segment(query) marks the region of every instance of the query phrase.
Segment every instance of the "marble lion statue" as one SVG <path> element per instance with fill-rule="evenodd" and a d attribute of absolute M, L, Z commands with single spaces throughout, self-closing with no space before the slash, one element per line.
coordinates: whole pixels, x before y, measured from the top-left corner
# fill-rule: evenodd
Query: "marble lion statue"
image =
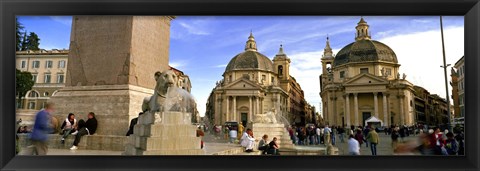
<path fill-rule="evenodd" d="M 273 110 L 266 112 L 268 113 L 262 114 L 257 114 L 255 118 L 255 122 L 260 123 L 277 123 L 277 121 L 275 115 L 275 109 L 271 109 Z"/>
<path fill-rule="evenodd" d="M 166 96 L 168 88 L 171 87 L 175 86 L 178 82 L 178 78 L 176 74 L 171 70 L 167 70 L 162 72 L 158 71 L 154 75 L 156 81 L 156 85 L 154 90 L 154 94 L 152 96 L 144 98 L 142 106 L 142 110 L 144 113 L 148 111 L 153 112 L 157 112 L 161 110 L 165 101 Z"/>

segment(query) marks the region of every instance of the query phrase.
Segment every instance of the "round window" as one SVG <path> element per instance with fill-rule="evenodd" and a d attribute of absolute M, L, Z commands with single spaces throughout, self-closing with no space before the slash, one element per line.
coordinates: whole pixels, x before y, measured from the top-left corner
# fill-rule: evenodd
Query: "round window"
<path fill-rule="evenodd" d="M 49 96 L 49 93 L 48 92 L 44 92 L 44 96 Z"/>

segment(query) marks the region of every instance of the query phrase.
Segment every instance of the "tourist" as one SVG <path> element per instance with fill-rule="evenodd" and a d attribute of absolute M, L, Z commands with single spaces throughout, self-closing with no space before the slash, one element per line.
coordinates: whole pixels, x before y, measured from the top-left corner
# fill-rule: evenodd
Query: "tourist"
<path fill-rule="evenodd" d="M 308 135 L 309 145 L 314 145 L 314 138 L 316 133 L 315 132 L 315 128 L 314 130 L 313 126 L 309 126 L 308 129 Z"/>
<path fill-rule="evenodd" d="M 202 130 L 201 126 L 198 126 L 198 128 L 196 132 L 196 136 L 201 138 L 201 141 L 200 144 L 202 150 L 204 146 L 203 138 L 205 134 L 204 133 Z"/>
<path fill-rule="evenodd" d="M 343 127 L 338 127 L 337 130 L 338 136 L 339 134 L 339 138 L 342 144 L 343 142 L 344 144 L 344 137 L 345 131 Z"/>
<path fill-rule="evenodd" d="M 138 117 L 134 118 L 130 121 L 130 123 L 129 130 L 127 131 L 126 136 L 128 136 L 132 134 L 134 134 L 134 127 L 137 123 L 138 121 Z M 141 112 L 140 111 L 139 116 L 143 114 L 143 112 Z"/>
<path fill-rule="evenodd" d="M 238 136 L 237 131 L 234 127 L 230 127 L 229 135 L 230 139 L 229 143 L 235 143 L 235 139 L 236 140 Z"/>
<path fill-rule="evenodd" d="M 377 151 L 376 149 L 378 142 L 379 144 L 379 140 L 378 133 L 374 130 L 376 129 L 370 129 L 370 131 L 367 136 L 366 138 L 368 142 L 369 143 L 370 143 L 372 155 L 377 155 Z"/>
<path fill-rule="evenodd" d="M 79 129 L 77 134 L 76 135 L 73 145 L 73 146 L 69 149 L 74 150 L 78 149 L 78 144 L 80 141 L 82 136 L 87 135 L 93 135 L 95 132 L 97 128 L 97 121 L 93 112 L 89 112 L 87 121 L 86 122 L 82 120 L 79 121 L 78 126 Z"/>
<path fill-rule="evenodd" d="M 434 131 L 430 136 L 431 143 L 434 149 L 435 154 L 438 155 L 442 155 L 442 149 L 443 143 L 441 138 L 442 136 L 440 130 L 441 129 L 437 127 L 433 129 Z"/>
<path fill-rule="evenodd" d="M 419 139 L 420 145 L 416 146 L 413 145 L 416 143 L 407 143 L 399 144 L 394 150 L 394 154 L 403 154 L 417 152 L 423 155 L 434 155 L 435 153 L 432 145 L 431 144 L 430 135 L 429 135 L 425 133 L 421 133 L 423 134 L 419 134 Z"/>
<path fill-rule="evenodd" d="M 354 139 L 358 141 L 358 145 L 359 143 L 361 147 L 365 138 L 363 137 L 362 130 L 358 129 L 357 128 L 357 132 L 354 137 L 356 138 Z"/>
<path fill-rule="evenodd" d="M 332 131 L 331 130 L 328 126 L 327 124 L 324 129 L 324 143 L 325 145 L 329 145 L 331 142 L 330 135 Z"/>
<path fill-rule="evenodd" d="M 60 128 L 62 130 L 61 133 L 63 135 L 61 139 L 61 144 L 64 144 L 65 142 L 65 138 L 67 138 L 69 134 L 74 133 L 76 134 L 77 130 L 77 120 L 75 119 L 75 115 L 73 113 L 69 113 L 67 117 L 63 123 L 62 124 Z"/>
<path fill-rule="evenodd" d="M 391 136 L 392 142 L 392 149 L 395 149 L 397 146 L 398 142 L 399 134 L 397 129 L 393 129 L 395 130 L 392 130 Z"/>
<path fill-rule="evenodd" d="M 404 126 L 400 127 L 399 132 L 400 137 L 402 141 L 403 142 L 404 142 L 404 138 L 406 135 L 406 133 L 404 127 L 402 127 Z"/>
<path fill-rule="evenodd" d="M 318 126 L 316 129 L 316 143 L 318 146 L 321 142 L 321 130 Z"/>
<path fill-rule="evenodd" d="M 463 131 L 459 131 L 461 132 L 459 133 L 455 136 L 455 138 L 457 141 L 459 146 L 458 155 L 464 155 L 464 135 Z"/>
<path fill-rule="evenodd" d="M 288 128 L 288 130 L 292 143 L 295 144 L 296 144 L 296 138 L 294 132 L 294 127 L 293 129 L 290 125 Z"/>
<path fill-rule="evenodd" d="M 261 139 L 258 146 L 258 150 L 262 151 L 261 155 L 262 154 L 266 154 L 268 152 L 269 146 L 268 140 L 268 136 L 266 133 L 263 137 L 262 135 L 262 141 Z"/>
<path fill-rule="evenodd" d="M 369 126 L 367 126 L 363 129 L 363 133 L 364 137 L 366 137 L 370 131 Z M 365 139 L 365 143 L 367 148 L 368 148 L 369 141 L 367 140 L 369 139 Z"/>
<path fill-rule="evenodd" d="M 253 135 L 253 133 L 251 129 L 247 129 L 246 134 L 243 134 L 247 136 L 242 136 L 242 137 L 241 141 L 242 139 L 241 146 L 244 147 L 245 147 L 246 151 L 244 152 L 253 152 L 253 148 L 255 139 Z"/>
<path fill-rule="evenodd" d="M 240 139 L 242 134 L 243 134 L 244 128 L 244 127 L 241 121 L 238 126 L 238 137 L 236 138 Z"/>
<path fill-rule="evenodd" d="M 215 134 L 216 138 L 220 138 L 221 126 L 220 125 L 216 125 L 213 127 Z"/>
<path fill-rule="evenodd" d="M 320 132 L 321 136 L 320 140 L 322 141 L 320 143 L 324 144 L 325 137 L 324 132 L 324 128 L 322 125 Z"/>
<path fill-rule="evenodd" d="M 348 151 L 350 155 L 360 155 L 360 146 L 359 141 L 356 140 L 353 135 L 349 135 L 348 144 Z"/>
<path fill-rule="evenodd" d="M 27 127 L 25 126 L 22 126 L 18 127 L 17 133 L 27 133 L 27 129 L 26 131 Z"/>
<path fill-rule="evenodd" d="M 305 145 L 306 131 L 304 127 L 301 127 L 298 133 L 298 140 L 299 138 L 298 142 L 298 145 Z"/>
<path fill-rule="evenodd" d="M 453 133 L 450 132 L 446 134 L 447 138 L 447 139 L 445 143 L 445 147 L 448 154 L 449 155 L 456 155 L 458 154 L 459 146 L 458 142 L 454 139 L 454 137 Z"/>
<path fill-rule="evenodd" d="M 229 138 L 229 136 L 230 126 L 225 125 L 225 129 L 223 130 L 224 136 L 224 137 L 227 141 Z"/>
<path fill-rule="evenodd" d="M 280 155 L 278 149 L 279 149 L 279 145 L 277 143 L 277 139 L 275 136 L 269 144 L 269 152 L 268 154 L 276 155 Z"/>
<path fill-rule="evenodd" d="M 52 103 L 47 103 L 44 109 L 38 112 L 35 117 L 35 121 L 32 133 L 30 134 L 30 138 L 33 148 L 37 155 L 46 155 L 48 150 L 48 146 L 47 144 L 48 140 L 48 136 L 47 134 L 52 131 L 52 128 L 49 126 L 51 114 L 52 113 L 54 112 L 54 104 Z M 32 152 L 29 154 L 33 154 L 33 150 Z"/>
<path fill-rule="evenodd" d="M 333 126 L 331 130 L 332 131 L 330 136 L 332 145 L 335 145 L 336 143 L 337 128 L 336 126 Z"/>

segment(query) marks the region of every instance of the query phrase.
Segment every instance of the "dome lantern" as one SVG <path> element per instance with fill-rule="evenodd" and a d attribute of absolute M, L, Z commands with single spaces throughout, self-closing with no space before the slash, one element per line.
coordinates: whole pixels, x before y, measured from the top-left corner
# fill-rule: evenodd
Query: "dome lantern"
<path fill-rule="evenodd" d="M 357 24 L 356 28 L 357 32 L 356 31 L 356 36 L 355 40 L 357 41 L 362 40 L 370 40 L 371 38 L 369 31 L 369 26 L 365 20 L 364 20 L 362 16 L 360 20 Z"/>
<path fill-rule="evenodd" d="M 245 51 L 257 51 L 256 42 L 252 33 L 252 32 L 251 30 L 250 35 L 248 38 L 247 43 L 246 41 Z"/>

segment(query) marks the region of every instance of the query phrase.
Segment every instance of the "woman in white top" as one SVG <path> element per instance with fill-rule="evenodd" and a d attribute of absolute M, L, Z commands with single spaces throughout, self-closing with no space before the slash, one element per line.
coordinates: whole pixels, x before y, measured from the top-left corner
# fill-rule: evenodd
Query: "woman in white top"
<path fill-rule="evenodd" d="M 75 115 L 73 113 L 69 113 L 68 116 L 62 124 L 61 127 L 62 131 L 60 132 L 63 133 L 62 140 L 61 138 L 61 143 L 64 144 L 65 138 L 67 138 L 68 135 L 72 133 L 72 135 L 75 135 L 77 131 L 76 132 L 77 126 L 77 120 L 75 119 Z"/>
<path fill-rule="evenodd" d="M 348 144 L 348 149 L 349 155 L 360 155 L 360 146 L 359 142 L 355 139 L 353 135 L 349 135 Z"/>

